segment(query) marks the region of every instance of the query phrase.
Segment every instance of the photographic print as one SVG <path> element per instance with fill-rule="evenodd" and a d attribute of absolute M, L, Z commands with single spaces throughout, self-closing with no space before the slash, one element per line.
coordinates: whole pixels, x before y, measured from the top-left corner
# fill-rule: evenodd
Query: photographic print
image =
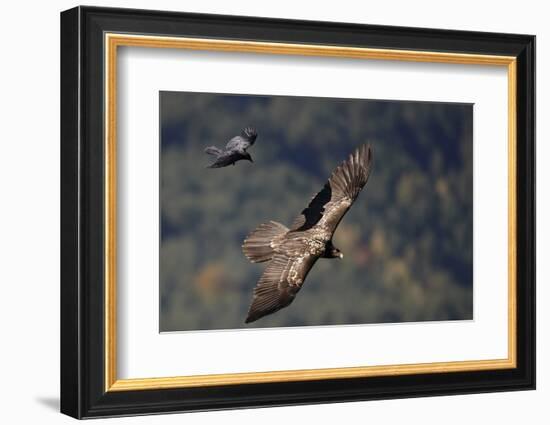
<path fill-rule="evenodd" d="M 469 104 L 282 96 L 245 95 L 162 91 L 160 95 L 160 219 L 160 332 L 174 331 L 413 322 L 473 319 L 473 223 L 472 128 L 473 106 Z"/>

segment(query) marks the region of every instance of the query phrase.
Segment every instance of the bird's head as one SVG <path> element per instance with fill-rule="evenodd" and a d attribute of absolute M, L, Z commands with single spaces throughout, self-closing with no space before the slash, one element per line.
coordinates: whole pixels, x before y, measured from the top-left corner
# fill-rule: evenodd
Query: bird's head
<path fill-rule="evenodd" d="M 338 248 L 334 247 L 333 248 L 331 253 L 333 258 L 338 258 L 343 259 L 343 254 Z"/>
<path fill-rule="evenodd" d="M 257 136 L 257 132 L 253 127 L 249 126 L 243 129 L 241 133 L 241 136 L 245 138 L 252 143 L 256 140 Z"/>
<path fill-rule="evenodd" d="M 245 152 L 243 158 L 251 162 L 255 162 L 252 159 L 251 155 L 247 152 Z"/>
<path fill-rule="evenodd" d="M 326 248 L 324 257 L 329 258 L 338 258 L 342 259 L 343 257 L 343 253 L 331 243 Z"/>

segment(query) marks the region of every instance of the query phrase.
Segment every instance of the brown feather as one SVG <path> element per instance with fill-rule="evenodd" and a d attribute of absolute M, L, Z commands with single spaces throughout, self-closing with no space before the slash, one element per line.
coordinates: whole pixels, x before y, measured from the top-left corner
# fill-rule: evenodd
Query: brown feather
<path fill-rule="evenodd" d="M 370 146 L 364 145 L 360 147 L 336 168 L 322 190 L 313 197 L 308 205 L 296 219 L 289 230 L 281 224 L 273 221 L 261 225 L 245 239 L 243 246 L 244 254 L 253 262 L 270 261 L 254 290 L 254 295 L 245 323 L 250 323 L 289 305 L 301 288 L 307 275 L 320 256 L 327 254 L 332 244 L 332 236 L 339 223 L 367 182 L 372 168 L 372 150 Z"/>
<path fill-rule="evenodd" d="M 263 223 L 248 236 L 245 240 L 242 247 L 245 255 L 251 262 L 262 262 L 270 260 L 274 254 L 272 243 L 278 238 L 288 231 L 287 227 L 275 221 L 271 221 L 268 223 Z"/>
<path fill-rule="evenodd" d="M 362 145 L 341 164 L 336 168 L 322 190 L 313 197 L 309 204 L 295 220 L 290 227 L 291 231 L 304 231 L 309 229 L 316 225 L 321 221 L 325 223 L 330 223 L 329 229 L 333 232 L 340 221 L 367 182 L 369 177 L 372 166 L 372 148 L 368 145 Z"/>

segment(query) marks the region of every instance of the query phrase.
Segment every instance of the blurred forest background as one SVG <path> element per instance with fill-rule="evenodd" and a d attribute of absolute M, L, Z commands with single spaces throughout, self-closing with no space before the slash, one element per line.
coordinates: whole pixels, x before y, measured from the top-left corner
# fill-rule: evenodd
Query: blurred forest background
<path fill-rule="evenodd" d="M 223 329 L 260 327 L 350 324 L 473 319 L 473 246 L 472 105 L 401 101 L 385 101 L 297 97 L 229 95 L 177 92 L 160 92 L 161 166 L 160 331 Z M 260 224 L 269 220 L 278 221 L 288 226 L 321 188 L 334 168 L 359 145 L 370 142 L 374 149 L 374 168 L 366 187 L 335 232 L 334 243 L 345 254 L 343 259 L 320 259 L 309 274 L 302 290 L 290 306 L 249 325 L 244 324 L 253 289 L 266 264 L 250 264 L 241 251 L 242 239 Z M 234 166 L 218 169 L 207 169 L 210 159 L 203 151 L 209 144 L 222 147 L 246 125 L 255 126 L 259 137 L 249 150 L 255 162 L 240 161 Z"/>

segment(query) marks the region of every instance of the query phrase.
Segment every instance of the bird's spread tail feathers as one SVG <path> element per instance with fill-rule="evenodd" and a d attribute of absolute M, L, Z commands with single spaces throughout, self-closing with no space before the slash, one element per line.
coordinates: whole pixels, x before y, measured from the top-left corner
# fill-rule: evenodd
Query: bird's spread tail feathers
<path fill-rule="evenodd" d="M 273 256 L 274 252 L 272 247 L 272 243 L 275 238 L 282 235 L 288 231 L 287 227 L 275 221 L 270 221 L 270 222 L 262 224 L 245 239 L 243 246 L 243 252 L 250 261 L 256 263 L 270 260 Z"/>
<path fill-rule="evenodd" d="M 220 149 L 214 146 L 211 146 L 204 149 L 205 153 L 218 157 L 222 152 Z"/>

